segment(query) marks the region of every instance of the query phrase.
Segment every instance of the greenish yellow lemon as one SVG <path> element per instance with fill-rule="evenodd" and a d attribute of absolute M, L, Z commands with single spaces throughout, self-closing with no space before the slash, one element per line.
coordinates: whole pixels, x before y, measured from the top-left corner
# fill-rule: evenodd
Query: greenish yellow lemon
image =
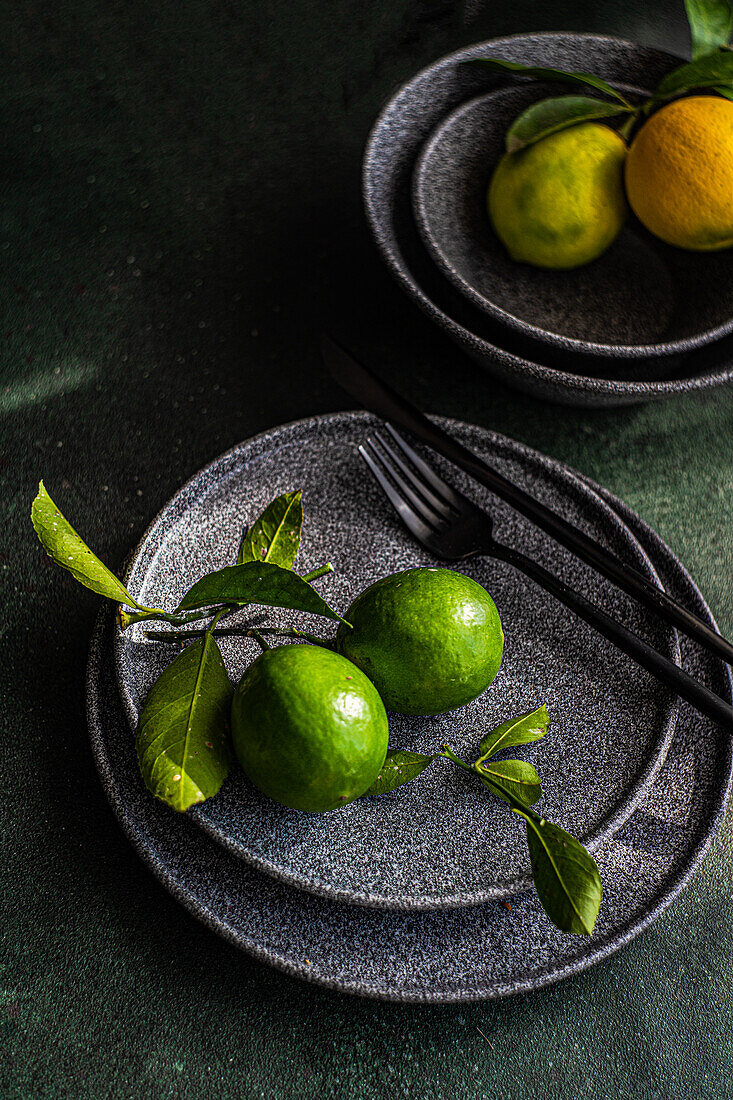
<path fill-rule="evenodd" d="M 543 268 L 568 269 L 588 263 L 602 254 L 615 240 L 628 214 L 622 177 L 627 145 L 616 132 L 599 123 L 583 123 L 552 134 L 515 153 L 505 155 L 495 169 L 488 189 L 488 210 L 493 227 L 513 259 Z"/>

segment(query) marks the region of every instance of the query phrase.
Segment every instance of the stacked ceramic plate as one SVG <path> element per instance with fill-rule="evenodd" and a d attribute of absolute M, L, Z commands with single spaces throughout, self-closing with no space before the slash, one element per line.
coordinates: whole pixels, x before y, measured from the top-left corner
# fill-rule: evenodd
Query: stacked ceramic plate
<path fill-rule="evenodd" d="M 511 261 L 491 228 L 486 210 L 487 183 L 502 154 L 507 127 L 529 104 L 561 90 L 560 86 L 527 81 L 465 62 L 483 57 L 596 74 L 632 98 L 642 96 L 682 59 L 614 38 L 569 33 L 513 36 L 472 46 L 435 63 L 401 87 L 377 118 L 364 157 L 363 182 L 367 216 L 382 256 L 404 290 L 442 330 L 489 372 L 508 384 L 556 402 L 592 406 L 628 404 L 706 388 L 727 381 L 733 374 L 733 251 L 696 253 L 670 248 L 647 232 L 632 216 L 612 248 L 592 264 L 570 271 L 546 271 Z"/>
<path fill-rule="evenodd" d="M 400 790 L 325 814 L 298 813 L 267 799 L 235 768 L 216 797 L 180 816 L 155 800 L 143 786 L 136 764 L 134 733 L 143 699 L 178 647 L 148 640 L 140 623 L 121 635 L 110 616 L 99 621 L 89 668 L 89 716 L 93 747 L 104 788 L 124 829 L 150 869 L 185 906 L 218 933 L 260 959 L 300 977 L 345 991 L 392 1000 L 438 1002 L 496 997 L 548 984 L 591 965 L 631 939 L 668 905 L 694 872 L 720 821 L 731 774 L 731 738 L 684 705 L 551 598 L 504 565 L 477 558 L 465 570 L 491 590 L 507 634 L 504 660 L 495 684 L 472 704 L 434 719 L 390 715 L 390 745 L 427 753 L 446 742 L 468 757 L 487 728 L 545 702 L 552 716 L 550 734 L 525 752 L 543 777 L 542 813 L 582 839 L 599 863 L 605 899 L 592 937 L 565 936 L 550 924 L 534 893 L 523 833 L 507 808 L 442 759 Z M 242 529 L 277 493 L 302 485 L 305 519 L 298 569 L 304 572 L 328 558 L 337 571 L 319 583 L 331 604 L 343 612 L 368 582 L 400 568 L 432 560 L 413 544 L 366 473 L 357 449 L 376 424 L 368 414 L 345 413 L 295 423 L 246 442 L 218 459 L 184 486 L 153 523 L 133 557 L 127 584 L 138 600 L 171 607 L 197 577 L 234 560 Z M 510 440 L 459 422 L 444 422 L 449 431 L 505 474 L 710 621 L 710 613 L 686 572 L 657 536 L 620 502 L 555 461 Z M 459 473 L 442 467 L 453 482 L 491 510 L 499 534 L 611 612 L 719 694 L 731 697 L 725 667 L 656 622 L 621 593 Z M 227 638 L 220 643 L 231 678 L 236 681 L 256 654 L 250 641 Z M 328 631 L 316 619 L 309 629 Z"/>

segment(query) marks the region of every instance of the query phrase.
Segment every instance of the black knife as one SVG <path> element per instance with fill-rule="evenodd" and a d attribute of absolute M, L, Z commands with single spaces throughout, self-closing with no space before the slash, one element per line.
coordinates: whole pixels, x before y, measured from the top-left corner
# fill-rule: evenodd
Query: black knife
<path fill-rule="evenodd" d="M 650 581 L 559 515 L 520 488 L 445 432 L 365 366 L 356 362 L 350 354 L 324 334 L 320 339 L 323 359 L 337 383 L 368 410 L 383 419 L 406 430 L 462 469 L 623 590 L 671 624 L 698 641 L 709 650 L 729 664 L 733 664 L 733 645 Z"/>

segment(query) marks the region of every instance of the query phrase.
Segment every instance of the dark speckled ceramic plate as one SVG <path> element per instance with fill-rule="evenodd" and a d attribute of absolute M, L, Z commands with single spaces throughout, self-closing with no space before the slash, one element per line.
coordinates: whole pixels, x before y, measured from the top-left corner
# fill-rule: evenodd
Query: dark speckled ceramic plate
<path fill-rule="evenodd" d="M 464 103 L 437 127 L 422 151 L 415 168 L 413 198 L 416 218 L 423 240 L 440 269 L 472 303 L 518 333 L 564 351 L 616 358 L 637 358 L 676 355 L 704 345 L 733 330 L 733 254 L 728 250 L 718 253 L 692 253 L 667 246 L 646 232 L 633 217 L 611 247 L 596 261 L 570 271 L 547 271 L 512 261 L 490 226 L 486 202 L 487 186 L 494 168 L 505 152 L 505 134 L 512 121 L 529 105 L 557 92 L 556 85 L 527 83 L 504 88 Z M 616 85 L 631 99 L 637 91 L 624 85 Z"/>
<path fill-rule="evenodd" d="M 482 731 L 517 713 L 546 702 L 553 718 L 550 736 L 520 753 L 538 766 L 544 784 L 543 812 L 593 849 L 629 817 L 662 763 L 672 734 L 676 707 L 670 693 L 554 600 L 508 567 L 483 558 L 466 564 L 464 570 L 489 588 L 500 610 L 507 638 L 500 676 L 479 699 L 451 714 L 425 720 L 391 715 L 390 744 L 425 752 L 447 742 L 466 756 L 477 747 Z M 237 768 L 217 796 L 188 813 L 197 824 L 250 864 L 294 886 L 340 900 L 378 907 L 422 909 L 475 904 L 524 890 L 531 880 L 522 831 L 507 827 L 504 807 L 442 760 L 413 783 L 378 799 L 363 799 L 330 814 L 308 814 L 283 807 L 261 795 Z M 152 606 L 171 606 L 202 573 L 234 561 L 242 529 L 277 492 L 303 486 L 306 521 L 299 564 L 303 571 L 331 559 L 337 573 L 319 584 L 335 607 L 344 613 L 355 595 L 375 579 L 409 565 L 434 562 L 410 540 L 370 478 L 356 450 L 376 423 L 368 414 L 341 414 L 288 425 L 242 444 L 197 475 L 173 499 L 151 527 L 134 557 L 127 583 L 134 596 Z M 516 481 L 652 577 L 653 568 L 635 540 L 608 505 L 535 452 L 480 429 L 449 422 L 450 431 Z M 498 537 L 528 552 L 674 658 L 677 653 L 675 635 L 649 620 L 629 599 L 519 517 L 454 471 L 450 477 L 493 511 Z M 117 663 L 122 696 L 132 725 L 155 677 L 176 652 L 171 646 L 146 640 L 140 624 L 117 638 Z M 255 643 L 227 639 L 221 648 L 235 682 L 257 651 Z M 297 617 L 271 612 L 280 621 L 298 622 Z M 328 623 L 310 623 L 328 635 Z"/>
<path fill-rule="evenodd" d="M 343 992 L 387 1000 L 416 1003 L 453 1003 L 500 997 L 541 988 L 592 966 L 631 940 L 667 908 L 696 871 L 719 826 L 731 783 L 731 736 L 683 704 L 670 751 L 647 796 L 625 825 L 596 851 L 604 886 L 604 900 L 593 937 L 565 936 L 550 926 L 533 892 L 514 898 L 510 912 L 496 901 L 472 908 L 420 913 L 384 911 L 344 905 L 296 891 L 231 856 L 185 817 L 177 817 L 149 796 L 139 782 L 128 725 L 119 702 L 112 659 L 113 615 L 101 615 L 91 649 L 88 676 L 88 713 L 92 746 L 102 784 L 124 831 L 147 866 L 180 903 L 215 932 L 259 960 L 297 977 Z M 624 504 L 607 497 L 646 548 L 667 590 L 696 613 L 713 622 L 706 605 L 684 569 L 662 542 Z M 730 679 L 723 665 L 682 639 L 682 667 L 720 694 L 731 699 Z"/>
<path fill-rule="evenodd" d="M 423 245 L 413 215 L 411 189 L 415 161 L 436 126 L 463 103 L 507 85 L 507 78 L 479 68 L 462 66 L 461 61 L 491 55 L 527 64 L 544 65 L 592 72 L 608 81 L 636 87 L 651 87 L 681 60 L 669 54 L 609 36 L 560 33 L 514 35 L 472 45 L 433 63 L 399 88 L 377 118 L 365 149 L 362 180 L 366 214 L 378 249 L 399 286 L 434 323 L 485 370 L 504 383 L 546 400 L 572 405 L 600 407 L 631 404 L 690 393 L 729 381 L 733 376 L 733 338 L 728 337 L 685 355 L 642 360 L 595 357 L 537 343 L 486 315 L 457 291 L 438 269 Z"/>

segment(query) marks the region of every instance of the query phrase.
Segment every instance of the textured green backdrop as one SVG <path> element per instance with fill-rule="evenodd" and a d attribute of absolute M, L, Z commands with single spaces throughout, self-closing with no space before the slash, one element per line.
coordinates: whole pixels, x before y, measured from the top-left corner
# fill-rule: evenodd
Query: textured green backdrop
<path fill-rule="evenodd" d="M 299 984 L 238 954 L 187 915 L 142 866 L 112 819 L 90 760 L 84 718 L 84 664 L 97 600 L 45 563 L 27 514 L 38 477 L 106 561 L 119 565 L 153 515 L 183 480 L 226 447 L 271 425 L 343 406 L 319 363 L 316 339 L 323 311 L 337 310 L 350 342 L 376 363 L 388 355 L 396 380 L 429 409 L 476 420 L 566 460 L 619 493 L 662 533 L 698 580 L 727 634 L 733 633 L 731 529 L 733 485 L 733 394 L 729 388 L 675 403 L 601 414 L 552 408 L 495 387 L 434 331 L 393 285 L 370 244 L 360 207 L 359 158 L 370 123 L 392 88 L 420 65 L 459 45 L 498 33 L 539 29 L 600 30 L 683 51 L 687 48 L 681 0 L 576 3 L 320 0 L 266 3 L 245 0 L 29 1 L 3 5 L 2 181 L 0 246 L 4 365 L 0 384 L 3 618 L 2 697 L 2 935 L 0 1091 L 3 1097 L 427 1097 L 434 1098 L 719 1097 L 733 1096 L 733 831 L 729 821 L 691 887 L 647 933 L 587 974 L 535 995 L 467 1008 L 415 1008 L 361 1002 Z"/>

